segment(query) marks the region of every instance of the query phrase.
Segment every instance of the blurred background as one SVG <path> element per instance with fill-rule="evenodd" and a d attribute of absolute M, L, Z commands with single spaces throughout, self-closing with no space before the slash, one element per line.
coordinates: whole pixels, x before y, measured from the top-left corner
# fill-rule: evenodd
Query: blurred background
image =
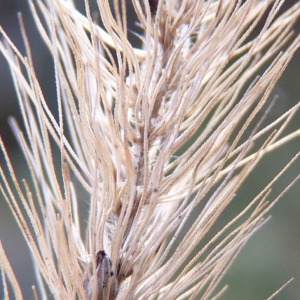
<path fill-rule="evenodd" d="M 300 186 L 297 182 L 271 211 L 272 217 L 264 227 L 253 236 L 236 260 L 222 282 L 224 284 L 229 284 L 229 289 L 222 298 L 227 300 L 232 299 L 265 299 L 292 277 L 296 278 L 274 299 L 300 299 Z M 55 91 L 53 79 L 53 66 L 48 51 L 41 40 L 34 24 L 28 8 L 27 1 L 21 0 L 0 0 L 0 24 L 18 48 L 24 53 L 17 17 L 17 12 L 22 12 L 25 24 L 29 37 L 37 74 L 49 105 L 55 108 Z M 25 299 L 32 299 L 31 286 L 36 283 L 29 252 L 23 238 L 3 197 L 0 194 L 0 238 L 23 290 Z M 0 54 L 0 132 L 20 178 L 28 177 L 26 167 L 22 156 L 8 123 L 8 117 L 13 116 L 22 122 L 18 104 L 8 67 L 3 57 Z M 298 138 L 265 157 L 244 184 L 227 214 L 231 215 L 251 200 L 289 160 L 300 148 L 300 139 Z M 300 100 L 300 51 L 298 51 L 278 83 L 273 94 L 280 97 L 270 113 L 271 119 L 280 115 Z M 270 200 L 280 193 L 300 171 L 300 162 L 299 159 L 273 187 Z M 289 127 L 290 131 L 300 127 L 300 113 L 298 113 Z M 77 0 L 78 9 L 84 10 L 83 0 Z M 298 1 L 294 0 L 285 2 L 285 8 Z M 295 27 L 295 32 L 300 33 L 299 21 Z M 3 159 L 1 155 L 0 161 L 3 165 Z"/>

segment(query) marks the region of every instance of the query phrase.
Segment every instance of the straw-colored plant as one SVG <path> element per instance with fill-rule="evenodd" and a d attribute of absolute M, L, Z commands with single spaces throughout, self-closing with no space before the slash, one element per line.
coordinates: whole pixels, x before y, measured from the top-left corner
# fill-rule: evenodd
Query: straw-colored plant
<path fill-rule="evenodd" d="M 1 145 L 7 164 L 5 173 L 1 167 L 1 190 L 32 252 L 39 287 L 34 289 L 36 299 L 50 291 L 54 299 L 214 299 L 226 290 L 218 285 L 234 259 L 249 238 L 264 222 L 264 216 L 288 187 L 271 204 L 266 200 L 271 186 L 296 158 L 298 153 L 284 168 L 234 219 L 209 235 L 220 215 L 231 202 L 244 180 L 265 154 L 299 135 L 299 130 L 283 137 L 282 133 L 299 106 L 293 107 L 277 119 L 266 124 L 266 103 L 271 91 L 299 46 L 299 38 L 292 33 L 293 24 L 299 18 L 300 2 L 279 15 L 283 1 L 131 0 L 141 29 L 145 32 L 141 37 L 142 47 L 138 49 L 133 47 L 128 38 L 126 0 L 97 0 L 102 26 L 93 21 L 89 1 L 85 1 L 86 15 L 82 15 L 75 8 L 72 0 L 28 0 L 30 7 L 40 33 L 53 58 L 54 64 L 58 115 L 49 109 L 34 69 L 34 62 L 21 16 L 20 23 L 27 54 L 23 56 L 4 32 L 0 48 L 10 67 L 16 89 L 23 118 L 24 130 L 20 128 L 15 120 L 11 120 L 11 125 L 23 151 L 31 173 L 31 178 L 19 183 L 3 143 Z M 1 246 L 1 263 L 5 298 L 9 297 L 9 284 L 13 287 L 14 297 L 21 300 L 22 292 Z M 88 195 L 87 199 L 77 199 L 78 189 L 84 189 Z M 79 204 L 89 212 L 88 219 L 82 219 Z M 56 160 L 53 151 L 59 149 L 60 163 Z"/>

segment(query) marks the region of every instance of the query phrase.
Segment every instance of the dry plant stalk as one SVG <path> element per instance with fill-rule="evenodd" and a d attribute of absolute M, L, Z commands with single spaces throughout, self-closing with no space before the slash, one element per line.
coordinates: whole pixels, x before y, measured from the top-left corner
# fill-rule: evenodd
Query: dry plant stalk
<path fill-rule="evenodd" d="M 3 40 L 0 49 L 10 66 L 22 112 L 25 132 L 11 119 L 11 125 L 23 151 L 31 172 L 32 185 L 25 179 L 19 184 L 3 143 L 1 147 L 7 163 L 7 171 L 1 170 L 1 190 L 32 252 L 39 283 L 34 291 L 36 299 L 49 289 L 54 299 L 216 299 L 226 289 L 217 287 L 236 256 L 250 237 L 264 222 L 264 216 L 288 187 L 271 204 L 266 201 L 271 186 L 299 155 L 294 156 L 283 170 L 231 221 L 203 244 L 204 240 L 245 179 L 265 153 L 300 135 L 300 130 L 285 136 L 281 134 L 300 105 L 294 107 L 268 125 L 258 120 L 272 89 L 299 46 L 299 38 L 292 33 L 293 24 L 299 18 L 300 2 L 280 15 L 278 12 L 284 1 L 206 1 L 182 0 L 131 1 L 143 32 L 141 49 L 134 48 L 128 39 L 126 0 L 113 1 L 113 5 L 106 0 L 97 1 L 103 28 L 92 21 L 89 3 L 85 0 L 86 16 L 79 13 L 71 0 L 28 0 L 29 4 L 41 35 L 49 49 L 54 61 L 58 109 L 57 120 L 48 107 L 35 72 L 29 45 L 21 17 L 20 22 L 27 53 L 23 57 L 2 29 Z M 2 247 L 0 247 L 2 274 L 4 285 L 4 298 L 9 298 L 8 285 L 12 285 L 16 299 L 22 299 L 21 291 Z M 83 201 L 89 211 L 88 221 L 81 220 L 76 190 L 84 188 L 90 197 Z M 60 167 L 55 164 L 54 147 L 60 150 Z M 199 207 L 199 213 L 191 219 L 191 214 Z M 262 28 L 257 32 L 258 22 L 263 22 Z M 264 66 L 264 73 L 256 76 Z"/>

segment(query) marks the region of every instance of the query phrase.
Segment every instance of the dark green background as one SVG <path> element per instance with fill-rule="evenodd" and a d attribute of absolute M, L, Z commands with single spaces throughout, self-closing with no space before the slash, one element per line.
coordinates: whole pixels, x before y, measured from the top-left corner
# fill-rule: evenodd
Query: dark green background
<path fill-rule="evenodd" d="M 300 186 L 298 182 L 271 211 L 272 218 L 259 232 L 255 234 L 239 256 L 225 277 L 223 283 L 228 283 L 230 287 L 222 299 L 241 299 L 246 300 L 265 299 L 291 277 L 296 278 L 283 292 L 274 299 L 300 299 Z M 20 49 L 23 49 L 18 26 L 16 12 L 22 11 L 31 43 L 36 69 L 49 104 L 55 109 L 55 93 L 53 82 L 52 61 L 35 28 L 25 0 L 0 0 L 0 24 Z M 30 254 L 10 212 L 2 196 L 0 196 L 0 237 L 24 292 L 25 299 L 32 299 L 31 287 L 35 282 Z M 238 193 L 234 203 L 230 208 L 229 215 L 250 201 L 261 189 L 300 148 L 300 140 L 299 138 L 266 156 L 245 183 Z M 8 67 L 3 57 L 0 55 L 0 117 L 1 135 L 5 142 L 20 178 L 28 176 L 24 165 L 24 161 L 7 122 L 8 115 L 12 115 L 21 120 L 18 105 Z M 299 50 L 276 87 L 274 93 L 280 96 L 271 114 L 273 118 L 285 111 L 300 100 L 300 55 Z M 281 191 L 300 171 L 300 164 L 299 159 L 290 170 L 275 185 L 270 199 Z M 300 127 L 300 114 L 299 112 L 292 122 L 290 129 Z M 299 33 L 299 21 L 295 29 Z M 297 1 L 286 1 L 288 5 Z M 82 1 L 78 0 L 82 9 Z M 0 163 L 4 164 L 2 156 Z"/>

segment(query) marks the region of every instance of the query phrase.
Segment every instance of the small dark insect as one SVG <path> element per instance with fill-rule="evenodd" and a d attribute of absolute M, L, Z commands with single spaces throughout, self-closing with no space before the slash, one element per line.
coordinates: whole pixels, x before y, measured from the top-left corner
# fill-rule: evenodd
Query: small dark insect
<path fill-rule="evenodd" d="M 149 0 L 149 4 L 152 17 L 153 16 L 155 16 L 157 11 L 158 3 L 159 0 Z"/>
<path fill-rule="evenodd" d="M 106 290 L 108 283 L 108 281 L 114 274 L 112 270 L 112 262 L 108 255 L 106 254 L 104 250 L 99 250 L 96 254 L 97 287 L 98 287 L 97 293 L 97 297 L 95 299 L 99 300 L 110 299 L 114 299 L 116 292 L 116 279 L 112 277 L 112 282 L 110 292 Z M 93 266 L 92 262 L 91 262 L 87 271 L 84 276 L 83 285 L 87 295 L 87 299 L 92 299 L 92 291 L 94 279 L 93 270 Z M 111 295 L 107 298 L 108 293 Z"/>

